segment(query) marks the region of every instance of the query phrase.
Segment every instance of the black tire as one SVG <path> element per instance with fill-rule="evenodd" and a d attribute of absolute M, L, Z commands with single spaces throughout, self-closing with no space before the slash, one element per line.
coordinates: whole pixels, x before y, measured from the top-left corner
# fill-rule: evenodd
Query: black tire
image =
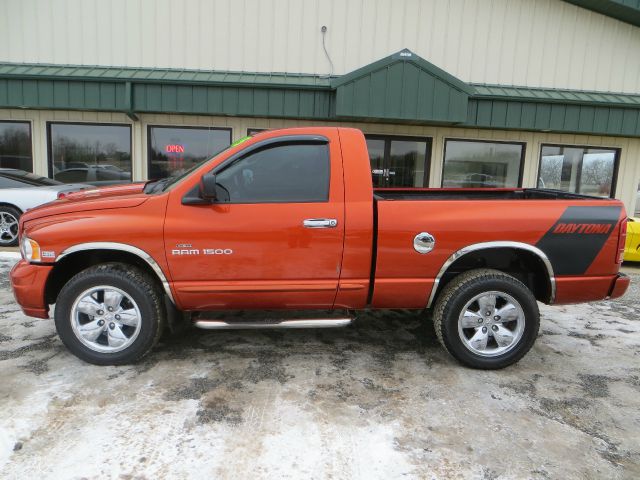
<path fill-rule="evenodd" d="M 539 329 L 539 312 L 536 300 L 531 291 L 521 282 L 512 276 L 496 270 L 488 269 L 477 269 L 460 274 L 449 282 L 438 296 L 433 312 L 434 327 L 439 341 L 447 351 L 461 363 L 469 367 L 479 369 L 500 369 L 516 363 L 531 349 L 537 337 Z M 461 316 L 468 302 L 485 292 L 501 292 L 510 296 L 518 302 L 524 316 L 524 327 L 518 340 L 514 340 L 508 351 L 490 356 L 483 356 L 473 351 L 462 339 L 458 327 Z M 473 335 L 473 329 L 463 330 L 463 334 Z M 495 347 L 499 346 L 494 338 Z"/>
<path fill-rule="evenodd" d="M 122 365 L 136 362 L 149 352 L 158 341 L 163 330 L 166 314 L 161 292 L 158 286 L 146 273 L 134 266 L 117 263 L 106 263 L 91 267 L 82 271 L 70 279 L 60 291 L 55 308 L 55 323 L 58 334 L 67 348 L 80 359 L 96 365 Z M 81 341 L 73 330 L 71 314 L 73 305 L 82 293 L 96 286 L 107 286 L 114 287 L 126 293 L 136 304 L 140 313 L 140 330 L 133 342 L 124 349 L 116 352 L 101 352 L 91 349 Z"/>
<path fill-rule="evenodd" d="M 0 223 L 4 219 L 8 219 L 12 216 L 18 222 L 22 213 L 20 210 L 14 207 L 7 205 L 0 205 Z M 5 233 L 0 233 L 0 247 L 6 247 L 15 246 L 18 244 L 17 227 L 17 223 L 15 226 L 15 232 L 13 226 L 11 229 L 11 236 L 15 235 L 15 238 L 9 240 L 9 235 Z"/>

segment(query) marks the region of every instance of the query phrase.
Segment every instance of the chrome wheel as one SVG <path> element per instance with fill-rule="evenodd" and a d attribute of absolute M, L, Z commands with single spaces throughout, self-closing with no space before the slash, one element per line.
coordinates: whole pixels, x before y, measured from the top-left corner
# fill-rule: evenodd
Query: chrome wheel
<path fill-rule="evenodd" d="M 8 244 L 13 242 L 17 239 L 18 233 L 18 219 L 12 214 L 3 210 L 0 214 L 0 244 Z"/>
<path fill-rule="evenodd" d="M 511 296 L 505 293 L 497 291 L 488 291 L 475 296 L 463 308 L 458 320 L 458 333 L 465 347 L 474 353 L 486 357 L 493 357 L 504 354 L 516 346 L 522 337 L 525 325 L 525 317 L 521 304 Z"/>
<path fill-rule="evenodd" d="M 138 336 L 141 328 L 141 317 L 139 308 L 133 299 L 122 290 L 111 286 L 96 286 L 81 293 L 72 306 L 70 317 L 72 329 L 79 341 L 92 350 L 103 353 L 112 353 L 124 350 L 132 344 Z"/>

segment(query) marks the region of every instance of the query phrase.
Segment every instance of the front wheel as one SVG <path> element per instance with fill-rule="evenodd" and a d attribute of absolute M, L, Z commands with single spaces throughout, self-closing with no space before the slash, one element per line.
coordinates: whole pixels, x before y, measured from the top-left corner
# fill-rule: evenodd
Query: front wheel
<path fill-rule="evenodd" d="M 440 343 L 459 361 L 469 367 L 481 369 L 499 369 L 513 364 L 520 360 L 532 347 L 538 334 L 539 326 L 539 312 L 535 298 L 529 289 L 521 282 L 512 276 L 496 270 L 486 269 L 478 269 L 461 274 L 449 282 L 439 296 L 434 308 L 433 316 L 435 329 Z"/>
<path fill-rule="evenodd" d="M 143 356 L 155 345 L 161 333 L 165 315 L 160 292 L 151 278 L 136 267 L 115 263 L 107 263 L 88 268 L 74 276 L 62 289 L 59 295 L 55 310 L 55 322 L 58 333 L 63 342 L 72 353 L 81 359 L 96 365 L 117 365 L 135 362 Z"/>

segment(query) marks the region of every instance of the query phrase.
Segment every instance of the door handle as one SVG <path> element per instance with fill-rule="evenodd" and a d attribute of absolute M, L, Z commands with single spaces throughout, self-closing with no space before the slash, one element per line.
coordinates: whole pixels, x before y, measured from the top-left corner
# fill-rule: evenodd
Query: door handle
<path fill-rule="evenodd" d="M 313 219 L 305 219 L 303 222 L 303 226 L 306 228 L 335 228 L 338 222 L 337 219 L 331 219 L 315 218 Z"/>

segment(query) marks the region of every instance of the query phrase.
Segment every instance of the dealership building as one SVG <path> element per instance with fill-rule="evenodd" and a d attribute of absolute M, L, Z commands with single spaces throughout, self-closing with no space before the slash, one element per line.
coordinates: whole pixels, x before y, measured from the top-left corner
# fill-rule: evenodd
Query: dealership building
<path fill-rule="evenodd" d="M 374 185 L 388 187 L 543 187 L 622 199 L 630 213 L 640 209 L 640 0 L 243 0 L 100 0 L 86 1 L 0 0 L 0 167 L 19 168 L 63 181 L 105 184 L 159 178 L 179 172 L 259 130 L 308 125 L 354 126 L 366 133 Z"/>

